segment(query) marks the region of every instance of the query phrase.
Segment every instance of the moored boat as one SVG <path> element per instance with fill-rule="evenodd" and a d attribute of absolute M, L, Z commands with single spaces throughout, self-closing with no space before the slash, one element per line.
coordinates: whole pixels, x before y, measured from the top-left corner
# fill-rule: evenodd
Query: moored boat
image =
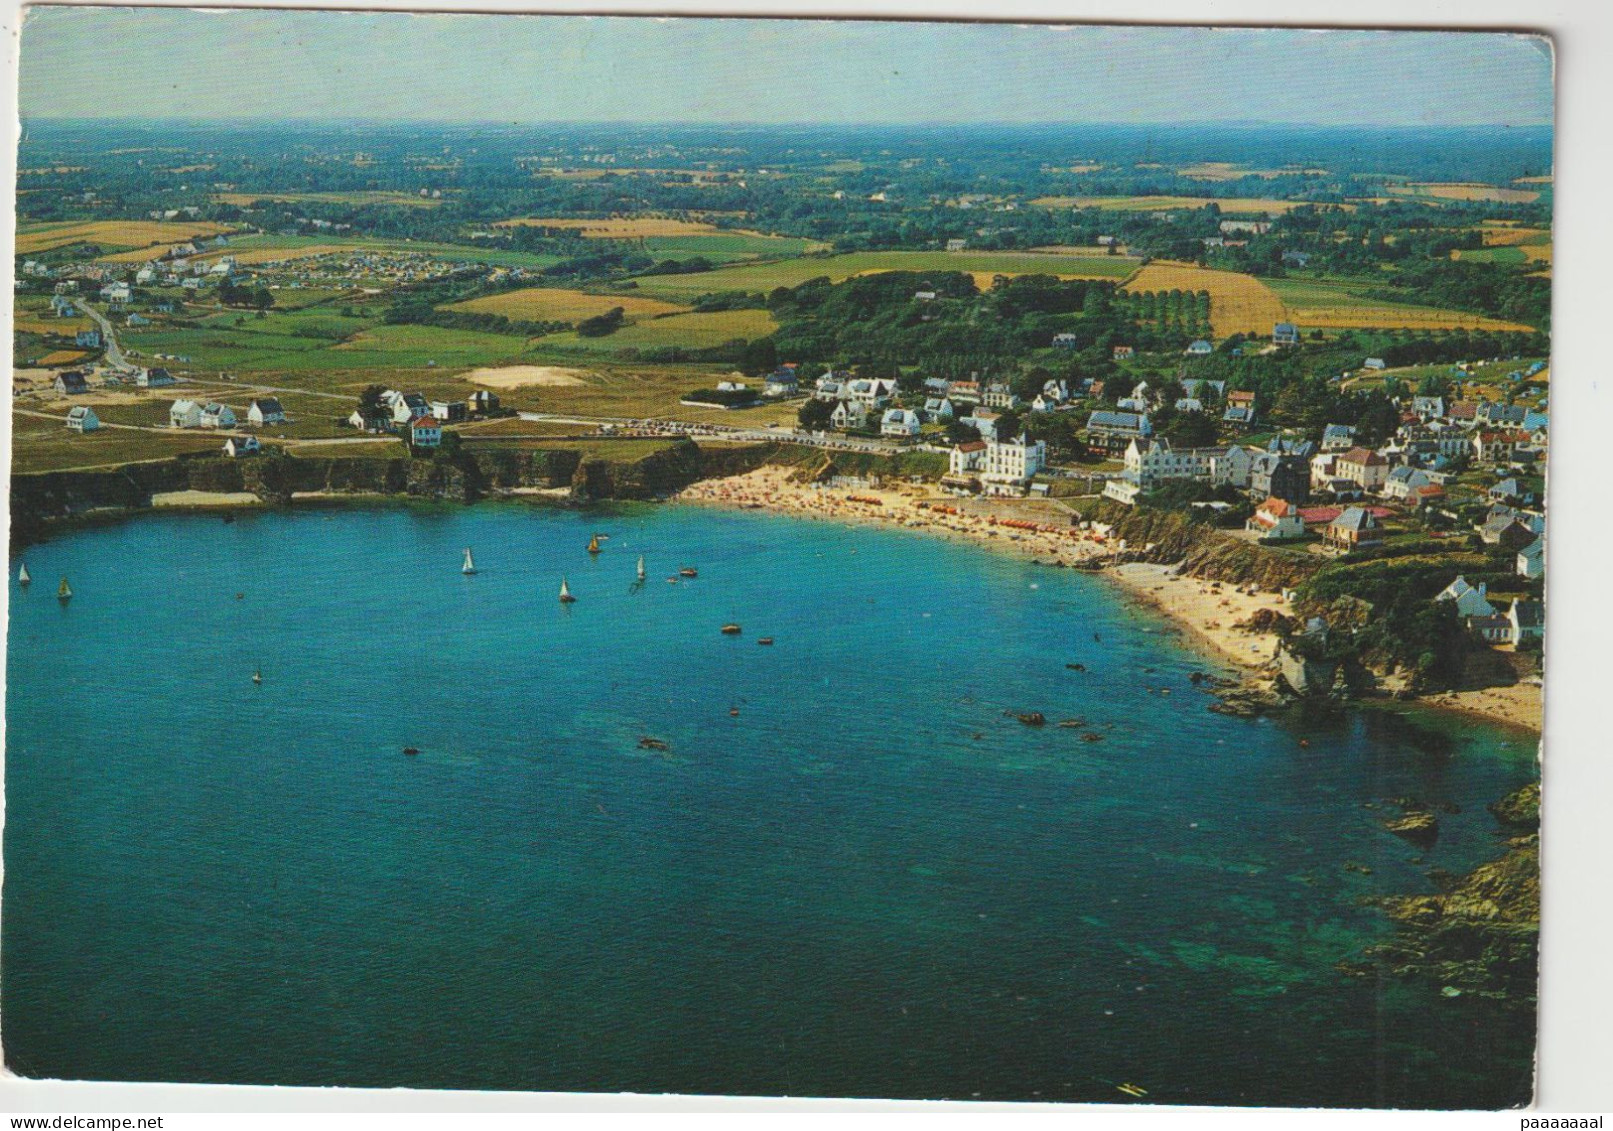
<path fill-rule="evenodd" d="M 758 645 L 769 646 L 774 645 L 774 638 L 767 636 L 758 639 Z"/>
<path fill-rule="evenodd" d="M 260 667 L 254 670 L 254 672 L 251 678 L 254 684 L 260 684 L 263 682 L 263 678 Z"/>
<path fill-rule="evenodd" d="M 587 552 L 592 555 L 598 555 L 601 551 L 599 535 L 595 534 L 591 538 L 587 548 Z"/>
<path fill-rule="evenodd" d="M 68 602 L 72 597 L 73 593 L 66 577 L 62 577 L 60 581 L 57 595 L 59 600 L 64 604 Z"/>
<path fill-rule="evenodd" d="M 644 557 L 640 555 L 637 562 L 636 571 L 636 576 L 638 580 L 642 582 L 646 579 L 646 571 Z"/>
<path fill-rule="evenodd" d="M 742 631 L 741 626 L 736 623 L 727 623 L 722 626 L 721 630 L 722 634 L 729 635 L 739 635 Z"/>
<path fill-rule="evenodd" d="M 679 571 L 679 576 L 686 578 L 693 578 L 697 577 L 697 571 L 694 567 L 684 566 Z"/>

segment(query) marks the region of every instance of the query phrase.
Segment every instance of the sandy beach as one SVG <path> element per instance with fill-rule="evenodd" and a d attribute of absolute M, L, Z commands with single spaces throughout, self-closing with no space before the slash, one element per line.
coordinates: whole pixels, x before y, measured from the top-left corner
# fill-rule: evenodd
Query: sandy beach
<path fill-rule="evenodd" d="M 930 484 L 904 484 L 894 487 L 833 488 L 794 480 L 792 469 L 766 466 L 740 476 L 695 482 L 676 497 L 682 503 L 767 510 L 813 519 L 904 528 L 946 539 L 956 538 L 1052 564 L 1075 565 L 1110 556 L 1119 548 L 1098 533 L 1055 523 L 1044 501 L 1006 500 L 962 499 L 942 493 Z M 1125 561 L 1102 570 L 1132 598 L 1159 610 L 1217 655 L 1242 668 L 1258 671 L 1274 660 L 1277 635 L 1237 628 L 1261 609 L 1293 615 L 1281 594 L 1178 574 L 1175 565 Z M 1512 686 L 1436 694 L 1418 700 L 1426 705 L 1455 710 L 1539 732 L 1542 727 L 1542 687 L 1524 683 Z"/>
<path fill-rule="evenodd" d="M 1054 565 L 1070 565 L 1109 554 L 1113 548 L 1101 535 L 1071 527 L 1068 512 L 1053 513 L 1043 504 L 1035 508 L 1015 508 L 1013 499 L 998 504 L 948 495 L 927 484 L 875 487 L 837 488 L 795 481 L 791 469 L 767 466 L 743 475 L 694 483 L 677 496 L 678 502 L 769 510 L 805 518 L 906 528 L 939 537 L 966 540 Z"/>
<path fill-rule="evenodd" d="M 182 490 L 178 491 L 154 493 L 151 497 L 152 508 L 197 507 L 237 507 L 262 505 L 263 500 L 251 492 L 212 492 L 197 490 Z"/>

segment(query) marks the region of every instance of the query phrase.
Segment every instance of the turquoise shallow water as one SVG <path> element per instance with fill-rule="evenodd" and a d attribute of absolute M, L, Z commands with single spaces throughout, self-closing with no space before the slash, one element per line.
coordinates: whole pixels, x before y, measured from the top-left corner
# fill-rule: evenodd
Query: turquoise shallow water
<path fill-rule="evenodd" d="M 1526 1100 L 1533 1040 L 1528 1020 L 1418 984 L 1351 981 L 1332 967 L 1388 932 L 1361 895 L 1428 890 L 1427 867 L 1465 870 L 1498 852 L 1499 832 L 1483 806 L 1536 774 L 1530 737 L 1468 722 L 1361 711 L 1290 723 L 1218 717 L 1187 677 L 1213 665 L 1098 580 L 915 536 L 684 507 L 578 513 L 484 505 L 151 518 L 69 534 L 25 554 L 36 584 L 10 593 L 2 1007 L 8 1063 L 26 1076 L 472 1088 L 1121 1101 L 1121 1081 L 1170 1103 L 1493 1106 Z M 1408 793 L 1461 806 L 1422 863 L 1362 803 Z M 1085 718 L 1104 741 L 1004 718 L 1006 709 Z M 567 612 L 554 599 L 563 573 L 581 600 Z M 597 560 L 582 551 L 591 530 L 612 534 Z M 53 596 L 64 573 L 78 594 L 65 610 Z M 695 582 L 665 583 L 682 563 L 699 565 Z M 671 744 L 665 755 L 637 749 L 646 733 Z M 484 572 L 458 575 L 466 544 Z M 651 581 L 630 587 L 640 552 Z"/>

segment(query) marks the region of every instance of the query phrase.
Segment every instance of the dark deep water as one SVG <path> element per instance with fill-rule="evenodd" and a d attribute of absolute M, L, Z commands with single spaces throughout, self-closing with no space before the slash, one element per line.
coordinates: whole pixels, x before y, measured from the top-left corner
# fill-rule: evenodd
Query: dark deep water
<path fill-rule="evenodd" d="M 35 585 L 10 592 L 2 1006 L 7 1060 L 19 1074 L 67 1078 L 512 1089 L 1125 1101 L 1116 1084 L 1137 1083 L 1153 1102 L 1488 1107 L 1528 1100 L 1533 1018 L 1418 983 L 1351 980 L 1333 966 L 1389 932 L 1361 895 L 1429 891 L 1428 867 L 1463 871 L 1499 853 L 1500 832 L 1483 806 L 1535 776 L 1533 737 L 1467 721 L 1359 710 L 1301 724 L 1218 717 L 1187 675 L 1213 667 L 1095 579 L 914 536 L 683 507 L 584 514 L 495 505 L 158 517 L 69 534 L 25 553 Z M 1406 793 L 1462 806 L 1426 857 L 1385 831 L 1363 803 Z M 1042 710 L 1051 725 L 1033 730 L 1003 710 Z M 591 530 L 613 534 L 596 561 L 582 551 Z M 563 573 L 580 599 L 567 613 L 554 599 Z M 1101 743 L 1050 723 L 1084 717 Z M 699 565 L 697 581 L 665 583 L 682 563 Z M 62 574 L 78 594 L 65 610 L 54 598 Z M 665 754 L 638 749 L 641 734 L 668 741 Z M 484 572 L 458 574 L 467 544 Z M 651 579 L 629 590 L 640 552 Z"/>

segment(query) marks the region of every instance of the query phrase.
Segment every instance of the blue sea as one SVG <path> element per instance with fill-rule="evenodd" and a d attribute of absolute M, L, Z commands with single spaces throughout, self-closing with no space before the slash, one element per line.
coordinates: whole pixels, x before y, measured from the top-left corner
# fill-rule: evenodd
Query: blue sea
<path fill-rule="evenodd" d="M 1534 1035 L 1529 1012 L 1417 982 L 1348 978 L 1334 967 L 1392 932 L 1363 896 L 1431 891 L 1429 868 L 1461 872 L 1499 854 L 1502 834 L 1483 806 L 1536 776 L 1533 736 L 1454 718 L 1364 708 L 1280 721 L 1220 717 L 1189 676 L 1223 670 L 1102 580 L 900 531 L 855 529 L 746 512 L 650 507 L 585 512 L 490 504 L 154 516 L 66 533 L 23 554 L 36 582 L 20 590 L 11 562 L 1 1003 L 7 1063 L 25 1076 L 151 1081 L 1212 1104 L 1488 1107 L 1528 1100 Z M 1377 801 L 1406 794 L 1461 807 L 1426 854 L 1382 830 Z M 1005 713 L 1032 711 L 1050 722 L 1033 729 Z M 77 594 L 64 608 L 54 594 L 63 575 Z M 482 572 L 458 571 L 468 545 Z M 579 601 L 557 602 L 563 576 Z"/>

